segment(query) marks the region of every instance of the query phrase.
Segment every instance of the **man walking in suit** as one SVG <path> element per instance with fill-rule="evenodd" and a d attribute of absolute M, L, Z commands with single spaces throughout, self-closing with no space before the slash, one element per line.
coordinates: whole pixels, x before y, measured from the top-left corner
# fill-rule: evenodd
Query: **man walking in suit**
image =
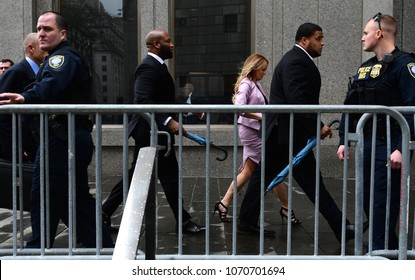
<path fill-rule="evenodd" d="M 135 73 L 134 100 L 134 104 L 175 104 L 175 89 L 174 82 L 170 74 L 164 61 L 173 57 L 173 44 L 170 35 L 164 30 L 157 29 L 152 31 L 147 35 L 145 40 L 148 50 L 148 54 L 137 68 Z M 175 119 L 173 114 L 165 113 L 157 113 L 155 117 L 157 125 L 159 131 L 165 131 L 170 134 L 172 140 L 170 145 L 171 151 L 167 157 L 164 156 L 166 150 L 159 151 L 160 155 L 158 158 L 158 176 L 177 223 L 178 223 L 179 208 L 178 197 L 178 164 L 176 156 L 174 152 L 174 134 L 178 134 L 180 129 L 179 124 Z M 138 115 L 134 115 L 129 124 L 129 136 L 133 137 L 135 141 L 134 159 L 131 167 L 129 171 L 130 177 L 130 183 L 139 151 L 143 147 L 150 146 L 150 127 L 147 121 Z M 114 188 L 103 206 L 103 216 L 107 223 L 110 222 L 108 219 L 122 201 L 122 179 Z M 206 229 L 192 222 L 190 214 L 184 209 L 182 211 L 182 233 L 191 234 L 202 232 Z M 159 144 L 167 148 L 168 143 L 165 137 L 159 138 Z M 183 134 L 187 133 L 183 127 Z M 178 232 L 177 224 L 176 225 L 176 232 Z"/>
<path fill-rule="evenodd" d="M 269 104 L 306 104 L 315 105 L 319 104 L 321 81 L 320 72 L 312 59 L 321 55 L 324 44 L 323 39 L 323 32 L 321 27 L 312 23 L 304 23 L 298 28 L 295 39 L 296 43 L 294 47 L 284 55 L 276 67 L 272 79 Z M 267 115 L 266 130 L 266 136 L 265 185 L 268 186 L 274 176 L 286 167 L 289 162 L 289 136 L 290 114 L 282 114 L 272 113 Z M 259 167 L 251 181 L 241 207 L 238 230 L 256 232 L 258 231 L 257 223 L 260 211 L 259 207 L 260 197 L 258 185 L 260 184 L 260 170 Z M 297 154 L 307 143 L 308 139 L 316 135 L 317 114 L 294 114 L 293 155 Z M 315 177 L 316 163 L 312 150 L 293 171 L 293 176 L 311 201 L 315 202 L 316 175 Z M 336 238 L 341 242 L 342 224 L 342 214 L 331 196 L 326 189 L 320 173 L 320 199 L 319 210 L 325 218 L 335 234 Z M 320 123 L 320 139 L 331 137 L 332 133 L 327 125 Z M 346 242 L 354 237 L 354 226 L 346 220 Z"/>
<path fill-rule="evenodd" d="M 22 93 L 27 86 L 35 81 L 35 78 L 41 64 L 47 53 L 40 48 L 37 33 L 29 33 L 26 37 L 23 43 L 25 58 L 13 66 L 0 76 L 0 92 L 9 92 Z M 9 161 L 12 161 L 12 122 L 11 115 L 0 115 L 0 157 Z M 24 160 L 29 160 L 33 162 L 37 147 L 30 137 L 30 130 L 24 122 L 22 131 L 23 137 Z"/>

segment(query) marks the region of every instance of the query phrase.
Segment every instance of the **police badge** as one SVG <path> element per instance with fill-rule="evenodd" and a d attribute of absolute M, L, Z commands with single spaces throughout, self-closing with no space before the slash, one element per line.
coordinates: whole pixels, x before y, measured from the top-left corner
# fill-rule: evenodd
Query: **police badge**
<path fill-rule="evenodd" d="M 409 63 L 407 66 L 410 73 L 413 78 L 415 78 L 415 63 Z"/>
<path fill-rule="evenodd" d="M 380 75 L 380 71 L 382 67 L 382 65 L 380 64 L 375 64 L 372 68 L 371 73 L 370 71 L 370 76 L 373 78 L 375 78 L 379 76 Z"/>
<path fill-rule="evenodd" d="M 49 66 L 56 69 L 57 68 L 58 68 L 63 65 L 64 61 L 64 56 L 60 55 L 56 55 L 52 57 L 49 60 Z"/>

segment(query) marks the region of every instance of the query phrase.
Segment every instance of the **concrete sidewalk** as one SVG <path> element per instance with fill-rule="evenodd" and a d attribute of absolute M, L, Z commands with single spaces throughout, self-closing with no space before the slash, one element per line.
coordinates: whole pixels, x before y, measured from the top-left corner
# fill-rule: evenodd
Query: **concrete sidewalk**
<path fill-rule="evenodd" d="M 217 215 L 212 217 L 214 205 L 225 192 L 232 180 L 231 178 L 210 178 L 210 193 L 209 212 L 206 213 L 205 189 L 206 185 L 204 177 L 183 178 L 184 200 L 184 207 L 191 213 L 193 222 L 203 225 L 207 225 L 205 218 L 209 219 L 209 245 L 206 244 L 206 234 L 190 235 L 183 235 L 183 255 L 194 254 L 201 255 L 206 254 L 208 245 L 208 254 L 221 255 L 231 255 L 233 251 L 232 245 L 233 223 L 222 223 Z M 314 255 L 314 207 L 299 187 L 294 186 L 293 199 L 293 208 L 298 219 L 302 221 L 301 225 L 292 226 L 291 249 L 290 255 Z M 178 236 L 175 232 L 176 223 L 171 210 L 165 198 L 162 188 L 158 185 L 157 206 L 158 204 L 157 237 L 156 254 L 178 254 Z M 265 210 L 264 215 L 265 229 L 275 230 L 275 238 L 264 238 L 264 254 L 287 255 L 287 224 L 282 224 L 279 212 L 280 204 L 272 194 L 267 194 L 265 198 Z M 341 247 L 323 217 L 319 215 L 318 255 L 341 255 Z M 12 214 L 10 210 L 0 209 L 0 248 L 12 248 Z M 236 254 L 249 255 L 255 255 L 260 253 L 260 241 L 258 237 L 237 234 L 236 241 Z M 325 184 L 341 209 L 342 193 L 342 179 L 330 178 L 325 178 Z M 350 180 L 347 195 L 347 216 L 352 222 L 354 219 L 354 182 Z M 107 197 L 112 188 L 118 181 L 120 177 L 108 177 L 103 179 L 103 198 Z M 122 208 L 120 206 L 112 218 L 112 234 L 115 242 L 122 215 Z M 67 246 L 67 232 L 65 226 L 61 224 L 55 243 L 56 248 Z M 415 190 L 412 186 L 411 195 L 410 219 L 408 240 L 411 244 L 413 233 L 413 213 L 415 197 Z M 25 241 L 30 237 L 30 213 L 24 212 Z M 346 244 L 346 255 L 354 255 L 354 244 L 353 240 Z M 145 251 L 144 239 L 145 231 L 143 228 L 139 249 Z M 242 200 L 244 189 L 238 195 L 238 208 Z M 230 207 L 228 216 L 232 215 L 233 208 Z"/>

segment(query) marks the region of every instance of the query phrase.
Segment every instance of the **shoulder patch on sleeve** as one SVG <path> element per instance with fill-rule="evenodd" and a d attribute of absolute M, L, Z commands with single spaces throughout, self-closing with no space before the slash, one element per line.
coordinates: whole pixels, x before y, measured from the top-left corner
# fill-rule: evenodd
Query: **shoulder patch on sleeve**
<path fill-rule="evenodd" d="M 56 69 L 57 68 L 61 67 L 64 63 L 64 58 L 65 60 L 64 56 L 60 55 L 56 55 L 49 58 L 49 66 Z"/>
<path fill-rule="evenodd" d="M 409 63 L 407 66 L 410 73 L 413 78 L 415 78 L 415 63 Z"/>

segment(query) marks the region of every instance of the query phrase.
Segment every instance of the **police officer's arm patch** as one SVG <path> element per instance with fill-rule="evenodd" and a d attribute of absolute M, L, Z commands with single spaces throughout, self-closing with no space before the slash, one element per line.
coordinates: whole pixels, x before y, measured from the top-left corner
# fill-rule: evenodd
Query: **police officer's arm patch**
<path fill-rule="evenodd" d="M 56 56 L 52 56 L 49 60 L 49 66 L 55 69 L 61 67 L 64 63 L 64 56 L 60 55 L 54 55 Z"/>
<path fill-rule="evenodd" d="M 410 73 L 413 78 L 415 78 L 415 63 L 409 63 L 407 66 Z"/>

